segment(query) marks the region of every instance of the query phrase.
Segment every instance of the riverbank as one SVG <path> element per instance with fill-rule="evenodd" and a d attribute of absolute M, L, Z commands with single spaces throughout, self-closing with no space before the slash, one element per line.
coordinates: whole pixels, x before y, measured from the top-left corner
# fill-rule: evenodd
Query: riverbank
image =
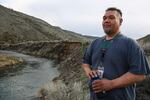
<path fill-rule="evenodd" d="M 87 90 L 87 78 L 84 73 L 83 68 L 82 70 L 81 65 L 82 57 L 84 49 L 88 44 L 89 43 L 84 43 L 84 44 L 80 42 L 69 42 L 64 41 L 59 42 L 31 42 L 16 44 L 8 45 L 4 45 L 0 46 L 1 49 L 4 50 L 11 50 L 19 52 L 26 54 L 43 57 L 50 59 L 54 59 L 55 62 L 56 60 L 56 66 L 58 69 L 60 73 L 60 75 L 52 80 L 56 84 L 57 81 L 62 80 L 63 83 L 65 83 L 66 87 L 71 86 L 74 84 L 76 84 L 78 82 L 80 83 L 81 81 L 81 90 L 84 86 L 84 91 Z M 48 85 L 50 84 L 48 83 L 47 83 Z M 70 89 L 69 91 L 71 92 Z"/>
<path fill-rule="evenodd" d="M 5 70 L 11 67 L 13 66 L 11 65 L 15 65 L 23 63 L 23 60 L 12 56 L 9 56 L 5 54 L 0 54 L 0 71 Z"/>

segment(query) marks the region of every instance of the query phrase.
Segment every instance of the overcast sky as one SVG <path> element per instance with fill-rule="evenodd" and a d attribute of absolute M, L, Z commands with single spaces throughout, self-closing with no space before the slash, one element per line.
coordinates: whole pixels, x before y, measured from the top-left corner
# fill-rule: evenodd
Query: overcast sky
<path fill-rule="evenodd" d="M 116 7 L 121 9 L 123 13 L 123 23 L 121 27 L 121 32 L 126 35 L 135 39 L 142 37 L 148 34 L 150 34 L 150 19 L 149 21 L 150 15 L 150 11 L 149 13 L 150 5 L 150 0 L 0 0 L 0 4 L 1 4 L 6 7 L 19 11 L 32 16 L 37 17 L 44 20 L 50 24 L 52 25 L 61 27 L 61 28 L 85 35 L 100 36 L 104 35 L 104 34 L 101 23 L 102 21 L 102 17 L 104 14 L 105 10 L 109 7 Z"/>

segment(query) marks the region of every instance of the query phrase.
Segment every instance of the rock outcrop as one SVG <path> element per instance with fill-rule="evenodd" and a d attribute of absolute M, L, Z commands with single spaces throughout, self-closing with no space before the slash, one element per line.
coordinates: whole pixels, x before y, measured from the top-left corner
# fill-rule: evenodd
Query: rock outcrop
<path fill-rule="evenodd" d="M 39 41 L 35 42 L 31 41 L 30 42 L 26 42 L 14 44 L 1 44 L 0 47 L 1 50 L 11 50 L 27 54 L 43 57 L 53 59 L 60 61 L 61 61 L 68 58 L 69 54 L 70 56 L 76 48 L 80 48 L 82 46 L 82 42 L 75 42 L 59 41 L 52 41 L 54 42 L 46 41 L 41 42 Z"/>
<path fill-rule="evenodd" d="M 146 53 L 148 57 L 149 55 L 150 57 L 150 35 L 148 35 L 144 37 L 137 40 Z M 150 60 L 150 59 L 149 58 L 149 60 Z"/>

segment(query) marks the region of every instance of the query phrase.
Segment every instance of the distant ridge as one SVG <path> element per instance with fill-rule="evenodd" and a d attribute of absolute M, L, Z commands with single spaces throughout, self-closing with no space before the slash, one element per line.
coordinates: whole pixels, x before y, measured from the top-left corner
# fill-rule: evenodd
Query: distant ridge
<path fill-rule="evenodd" d="M 85 37 L 82 35 L 78 34 L 74 32 L 69 31 L 62 29 L 59 27 L 53 26 L 42 20 L 38 18 L 36 18 L 32 16 L 27 15 L 20 12 L 18 12 L 0 5 L 0 43 L 13 43 L 29 41 L 47 41 L 51 40 L 66 41 L 89 41 L 90 39 Z"/>

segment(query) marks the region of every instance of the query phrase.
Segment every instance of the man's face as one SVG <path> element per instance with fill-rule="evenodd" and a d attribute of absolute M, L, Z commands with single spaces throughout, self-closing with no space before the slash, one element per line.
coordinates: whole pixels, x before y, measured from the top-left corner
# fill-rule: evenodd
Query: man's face
<path fill-rule="evenodd" d="M 103 17 L 103 20 L 102 25 L 104 30 L 106 34 L 110 35 L 117 34 L 115 33 L 119 32 L 119 28 L 121 24 L 121 20 L 120 22 L 121 18 L 117 11 L 107 11 Z"/>

